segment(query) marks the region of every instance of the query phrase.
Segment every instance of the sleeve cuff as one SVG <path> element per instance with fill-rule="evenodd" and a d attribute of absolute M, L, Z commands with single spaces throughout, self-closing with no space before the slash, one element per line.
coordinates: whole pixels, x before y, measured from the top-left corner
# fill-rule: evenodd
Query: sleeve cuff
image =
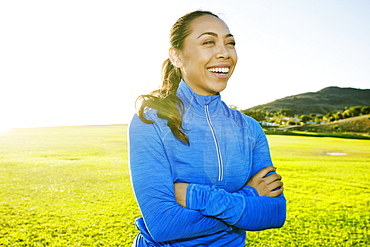
<path fill-rule="evenodd" d="M 243 195 L 246 196 L 259 196 L 259 195 L 256 189 L 250 186 L 246 185 L 239 191 L 238 192 L 238 193 Z"/>

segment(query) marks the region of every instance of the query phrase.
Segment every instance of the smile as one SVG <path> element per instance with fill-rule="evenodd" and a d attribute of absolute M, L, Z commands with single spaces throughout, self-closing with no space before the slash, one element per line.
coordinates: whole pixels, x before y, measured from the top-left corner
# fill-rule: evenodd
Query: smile
<path fill-rule="evenodd" d="M 226 67 L 221 67 L 217 68 L 210 68 L 207 70 L 213 73 L 218 73 L 227 74 L 229 72 L 230 68 Z"/>

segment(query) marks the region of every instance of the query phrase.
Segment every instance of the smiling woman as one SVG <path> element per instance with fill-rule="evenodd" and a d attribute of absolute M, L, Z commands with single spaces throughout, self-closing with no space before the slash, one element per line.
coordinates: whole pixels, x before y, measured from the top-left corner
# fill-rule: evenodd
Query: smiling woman
<path fill-rule="evenodd" d="M 267 140 L 259 123 L 238 111 L 230 109 L 221 99 L 220 92 L 224 90 L 237 62 L 234 37 L 225 23 L 218 16 L 206 11 L 194 11 L 180 18 L 171 29 L 169 54 L 170 58 L 163 63 L 162 87 L 149 94 L 139 97 L 141 104 L 137 114 L 133 118 L 129 129 L 130 163 L 131 177 L 137 200 L 143 216 L 135 221 L 140 232 L 136 238 L 133 246 L 245 246 L 246 230 L 259 230 L 280 227 L 285 223 L 286 211 L 281 176 L 276 173 L 271 161 Z"/>

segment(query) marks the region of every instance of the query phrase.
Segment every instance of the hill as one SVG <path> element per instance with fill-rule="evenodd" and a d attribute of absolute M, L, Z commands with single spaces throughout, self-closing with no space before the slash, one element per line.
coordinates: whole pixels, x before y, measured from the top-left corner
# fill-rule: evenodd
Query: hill
<path fill-rule="evenodd" d="M 294 126 L 288 128 L 291 130 L 307 131 L 314 132 L 330 133 L 337 132 L 347 132 L 356 133 L 369 134 L 370 132 L 370 114 L 346 119 L 345 119 L 329 123 L 322 124 L 318 125 L 310 125 Z"/>
<path fill-rule="evenodd" d="M 290 96 L 276 100 L 266 104 L 260 105 L 247 109 L 247 111 L 263 110 L 268 111 L 279 111 L 282 109 L 290 109 L 294 111 L 294 114 L 301 115 L 306 115 L 312 113 L 321 114 L 325 114 L 329 112 L 343 111 L 344 107 L 363 106 L 370 106 L 370 89 L 343 88 L 337 87 L 328 87 L 316 92 L 311 92 Z"/>

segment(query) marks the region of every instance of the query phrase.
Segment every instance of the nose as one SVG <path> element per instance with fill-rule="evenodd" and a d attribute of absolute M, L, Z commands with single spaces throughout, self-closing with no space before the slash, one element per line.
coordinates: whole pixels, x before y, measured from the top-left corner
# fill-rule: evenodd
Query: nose
<path fill-rule="evenodd" d="M 217 51 L 216 57 L 222 59 L 228 59 L 230 58 L 230 54 L 226 46 L 222 44 L 220 44 Z"/>

